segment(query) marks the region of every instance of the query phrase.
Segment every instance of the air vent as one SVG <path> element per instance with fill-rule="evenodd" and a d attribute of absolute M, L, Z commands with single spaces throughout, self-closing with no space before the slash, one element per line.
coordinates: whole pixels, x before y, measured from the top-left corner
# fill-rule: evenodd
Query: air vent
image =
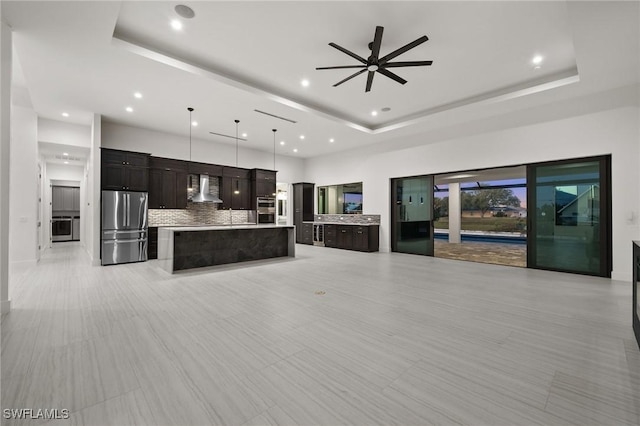
<path fill-rule="evenodd" d="M 61 160 L 72 161 L 84 161 L 85 159 L 81 157 L 72 156 L 68 155 L 65 156 L 61 155 L 57 154 L 59 155 L 54 155 L 54 158 Z"/>
<path fill-rule="evenodd" d="M 209 131 L 211 132 L 208 133 L 215 135 L 223 137 L 230 138 L 235 140 L 236 138 L 235 136 L 227 135 L 219 133 Z M 243 141 L 248 141 L 246 140 L 248 139 L 239 137 L 236 139 Z"/>
<path fill-rule="evenodd" d="M 295 124 L 297 123 L 297 121 L 280 116 L 266 112 L 260 110 L 254 109 L 255 112 L 259 113 L 276 118 Z"/>

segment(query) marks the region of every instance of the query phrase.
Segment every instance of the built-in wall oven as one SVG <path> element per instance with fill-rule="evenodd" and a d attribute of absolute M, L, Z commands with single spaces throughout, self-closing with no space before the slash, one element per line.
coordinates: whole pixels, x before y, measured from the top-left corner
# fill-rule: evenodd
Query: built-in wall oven
<path fill-rule="evenodd" d="M 52 216 L 52 231 L 51 233 L 53 242 L 70 241 L 73 239 L 73 228 L 72 224 L 73 220 L 71 216 Z"/>
<path fill-rule="evenodd" d="M 276 213 L 276 202 L 275 198 L 268 198 L 259 197 L 257 200 L 257 223 L 275 223 Z"/>

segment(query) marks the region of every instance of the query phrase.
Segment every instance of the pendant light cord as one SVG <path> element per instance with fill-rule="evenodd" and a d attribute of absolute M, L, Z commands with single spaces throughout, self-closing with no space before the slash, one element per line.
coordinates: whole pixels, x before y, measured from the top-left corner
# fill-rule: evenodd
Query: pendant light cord
<path fill-rule="evenodd" d="M 240 121 L 236 119 L 237 120 L 234 120 L 236 124 L 236 167 L 238 167 L 238 126 Z"/>
<path fill-rule="evenodd" d="M 193 160 L 192 159 L 192 113 L 194 109 L 190 107 L 188 107 L 189 115 L 189 161 Z"/>

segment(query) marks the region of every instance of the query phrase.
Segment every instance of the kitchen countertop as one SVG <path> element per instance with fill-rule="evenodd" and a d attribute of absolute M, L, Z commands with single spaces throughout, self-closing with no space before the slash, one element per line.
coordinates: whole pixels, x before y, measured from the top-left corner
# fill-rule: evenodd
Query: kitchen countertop
<path fill-rule="evenodd" d="M 177 225 L 163 226 L 158 226 L 160 228 L 172 231 L 198 231 L 219 230 L 242 229 L 257 229 L 280 228 L 293 228 L 293 226 L 287 225 L 263 224 L 235 224 L 233 225 L 199 225 L 181 226 Z"/>
<path fill-rule="evenodd" d="M 379 223 L 359 223 L 339 222 L 321 222 L 315 221 L 311 222 L 302 222 L 305 223 L 311 223 L 315 225 L 340 225 L 361 226 L 375 226 L 375 225 L 379 226 Z"/>

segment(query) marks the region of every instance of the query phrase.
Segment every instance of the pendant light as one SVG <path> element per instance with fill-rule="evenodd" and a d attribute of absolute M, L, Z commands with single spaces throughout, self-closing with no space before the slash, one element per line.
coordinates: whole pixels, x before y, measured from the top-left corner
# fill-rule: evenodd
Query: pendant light
<path fill-rule="evenodd" d="M 191 107 L 186 108 L 189 112 L 189 160 L 191 163 L 192 155 L 192 113 L 195 109 Z M 192 176 L 193 175 L 189 174 L 189 178 L 188 191 L 193 191 L 193 181 Z"/>
<path fill-rule="evenodd" d="M 236 120 L 233 121 L 236 123 L 236 167 L 238 167 L 238 129 L 239 123 L 240 121 L 236 119 Z M 238 194 L 240 193 L 239 188 L 239 181 L 240 180 L 236 179 L 236 187 L 234 191 L 234 194 Z"/>

